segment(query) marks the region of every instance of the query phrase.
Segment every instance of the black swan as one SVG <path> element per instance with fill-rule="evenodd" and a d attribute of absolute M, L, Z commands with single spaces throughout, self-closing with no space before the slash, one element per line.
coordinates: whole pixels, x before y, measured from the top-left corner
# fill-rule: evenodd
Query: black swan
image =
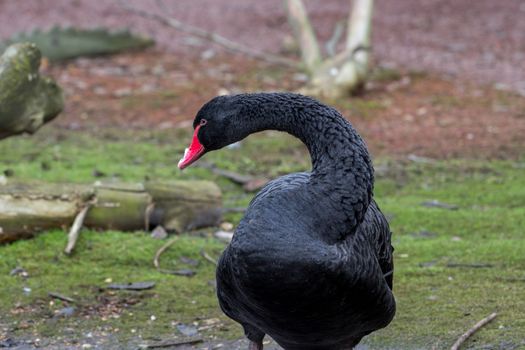
<path fill-rule="evenodd" d="M 306 96 L 289 93 L 256 93 L 216 97 L 202 107 L 195 118 L 193 139 L 178 166 L 182 170 L 206 153 L 236 142 L 255 132 L 270 129 L 284 131 L 297 137 L 309 148 L 313 171 L 286 175 L 270 182 L 256 195 L 236 230 L 232 240 L 220 258 L 217 270 L 217 292 L 220 305 L 225 314 L 241 324 L 250 343 L 249 349 L 258 350 L 263 348 L 262 339 L 267 333 L 286 350 L 333 350 L 352 349 L 364 336 L 389 324 L 395 314 L 395 300 L 392 292 L 393 270 L 391 235 L 388 224 L 373 198 L 373 168 L 365 143 L 350 124 L 334 109 Z"/>

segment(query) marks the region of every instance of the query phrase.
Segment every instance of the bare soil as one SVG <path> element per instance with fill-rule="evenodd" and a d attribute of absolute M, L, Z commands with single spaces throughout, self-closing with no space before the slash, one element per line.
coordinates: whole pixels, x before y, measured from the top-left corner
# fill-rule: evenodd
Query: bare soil
<path fill-rule="evenodd" d="M 125 54 L 108 58 L 82 59 L 47 67 L 45 72 L 56 77 L 67 92 L 67 109 L 53 124 L 62 128 L 96 130 L 105 127 L 141 129 L 173 129 L 189 127 L 194 116 L 202 104 L 219 93 L 267 90 L 296 90 L 303 83 L 296 80 L 296 72 L 268 66 L 267 64 L 225 54 L 208 59 L 193 58 L 152 50 L 147 52 Z M 375 156 L 406 156 L 410 154 L 436 158 L 466 157 L 483 159 L 492 158 L 515 158 L 522 155 L 525 143 L 525 99 L 513 92 L 505 92 L 471 82 L 419 73 L 378 70 L 362 95 L 327 103 L 335 104 L 363 135 Z"/>
<path fill-rule="evenodd" d="M 380 64 L 414 70 L 422 70 L 455 76 L 484 83 L 497 83 L 499 88 L 511 89 L 525 93 L 525 3 L 520 0 L 494 1 L 490 0 L 377 0 L 373 26 L 373 46 L 374 54 Z M 114 28 L 129 27 L 134 30 L 154 37 L 162 50 L 167 50 L 180 56 L 192 52 L 204 52 L 210 47 L 207 43 L 190 38 L 186 34 L 167 29 L 162 25 L 129 13 L 116 0 L 43 0 L 37 1 L 1 0 L 0 5 L 0 38 L 5 38 L 16 32 L 49 27 L 56 24 L 85 27 L 106 26 Z M 246 45 L 267 51 L 278 52 L 283 49 L 283 39 L 291 34 L 281 0 L 250 1 L 242 0 L 191 0 L 163 1 L 165 8 L 159 7 L 156 0 L 125 0 L 128 4 L 151 11 L 168 14 L 186 23 L 216 32 Z M 325 0 L 321 1 L 305 0 L 306 4 L 319 37 L 323 43 L 332 35 L 335 23 L 346 20 L 350 7 L 350 0 Z"/>
<path fill-rule="evenodd" d="M 455 0 L 383 0 L 378 2 L 374 22 L 374 54 L 376 67 L 398 67 L 390 77 L 380 73 L 361 97 L 333 102 L 355 125 L 365 137 L 375 155 L 414 155 L 432 157 L 504 158 L 520 156 L 525 142 L 525 101 L 520 95 L 525 78 L 525 21 L 518 21 L 525 13 L 525 7 L 520 0 L 509 0 L 504 2 Z M 155 22 L 126 12 L 117 1 L 57 0 L 28 1 L 2 0 L 0 6 L 0 37 L 6 37 L 18 31 L 49 27 L 55 24 L 89 27 L 104 25 L 115 28 L 126 26 L 155 38 L 159 42 L 155 49 L 146 52 L 94 59 L 81 59 L 47 67 L 45 71 L 58 79 L 67 94 L 67 109 L 54 124 L 69 129 L 111 127 L 169 129 L 189 126 L 192 118 L 201 105 L 216 94 L 263 90 L 293 90 L 301 86 L 301 76 L 292 71 L 233 55 Z M 190 24 L 212 30 L 245 44 L 278 53 L 289 30 L 280 0 L 254 1 L 180 0 L 165 3 L 169 14 Z M 323 41 L 330 36 L 335 22 L 346 18 L 349 7 L 348 0 L 330 0 L 321 2 L 306 1 L 318 34 Z M 154 1 L 129 1 L 135 6 L 153 11 L 161 11 Z"/>

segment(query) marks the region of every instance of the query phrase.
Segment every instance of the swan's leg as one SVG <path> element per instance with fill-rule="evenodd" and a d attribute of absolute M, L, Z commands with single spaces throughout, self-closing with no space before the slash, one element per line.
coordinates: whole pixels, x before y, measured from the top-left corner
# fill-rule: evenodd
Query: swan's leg
<path fill-rule="evenodd" d="M 249 350 L 263 350 L 263 344 L 262 342 L 265 335 L 265 333 L 264 333 L 257 328 L 251 325 L 247 324 L 242 324 L 246 336 L 250 342 L 248 349 Z"/>
<path fill-rule="evenodd" d="M 249 345 L 248 350 L 263 350 L 263 345 L 262 341 L 258 342 L 255 342 L 250 340 L 250 344 Z"/>

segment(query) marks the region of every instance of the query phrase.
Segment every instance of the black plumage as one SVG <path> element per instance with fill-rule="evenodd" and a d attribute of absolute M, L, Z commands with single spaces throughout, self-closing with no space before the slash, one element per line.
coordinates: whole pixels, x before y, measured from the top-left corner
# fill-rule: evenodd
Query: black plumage
<path fill-rule="evenodd" d="M 334 109 L 308 97 L 289 93 L 258 93 L 216 97 L 204 105 L 195 118 L 194 127 L 208 121 L 196 134 L 205 151 L 215 150 L 242 139 L 252 133 L 269 129 L 287 132 L 299 138 L 308 148 L 312 161 L 312 171 L 287 175 L 270 182 L 256 195 L 236 230 L 232 241 L 221 256 L 217 270 L 217 292 L 221 308 L 230 317 L 242 325 L 253 349 L 262 349 L 262 339 L 267 333 L 286 350 L 326 350 L 351 349 L 366 335 L 389 324 L 395 314 L 395 301 L 392 292 L 393 267 L 391 237 L 388 224 L 373 198 L 373 169 L 366 145 L 348 121 Z"/>

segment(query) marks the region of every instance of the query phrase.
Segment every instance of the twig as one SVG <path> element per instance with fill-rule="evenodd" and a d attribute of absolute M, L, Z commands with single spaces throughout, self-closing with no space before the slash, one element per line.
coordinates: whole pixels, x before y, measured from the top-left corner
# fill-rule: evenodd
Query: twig
<path fill-rule="evenodd" d="M 200 255 L 201 253 L 201 256 L 205 258 L 208 261 L 215 265 L 217 265 L 218 264 L 216 260 L 211 257 L 206 251 L 202 250 L 201 249 Z"/>
<path fill-rule="evenodd" d="M 156 284 L 157 283 L 151 281 L 147 281 L 145 282 L 136 282 L 123 284 L 115 283 L 109 284 L 106 288 L 106 289 L 119 290 L 129 290 L 138 291 L 147 290 L 153 288 Z"/>
<path fill-rule="evenodd" d="M 150 202 L 146 208 L 145 210 L 145 214 L 144 221 L 145 231 L 149 231 L 150 229 L 150 219 L 151 215 L 155 208 L 155 204 L 154 202 Z"/>
<path fill-rule="evenodd" d="M 62 295 L 58 293 L 52 292 L 48 292 L 48 295 L 53 298 L 68 302 L 73 303 L 75 302 L 75 300 L 69 297 Z"/>
<path fill-rule="evenodd" d="M 491 268 L 495 266 L 493 264 L 485 263 L 447 263 L 446 267 L 453 268 Z"/>
<path fill-rule="evenodd" d="M 123 8 L 130 12 L 149 19 L 155 20 L 160 23 L 173 28 L 187 33 L 196 37 L 199 37 L 217 44 L 229 50 L 230 51 L 244 54 L 253 58 L 264 60 L 270 63 L 296 68 L 298 67 L 299 63 L 293 60 L 280 56 L 255 50 L 238 43 L 232 41 L 218 34 L 204 30 L 203 29 L 186 24 L 174 18 L 155 13 L 150 12 L 131 6 L 123 0 L 119 0 L 120 3 Z"/>
<path fill-rule="evenodd" d="M 141 348 L 146 349 L 169 347 L 183 345 L 187 345 L 199 343 L 203 341 L 202 338 L 193 338 L 195 339 L 181 340 L 168 340 L 160 341 L 155 343 L 147 344 L 142 345 Z"/>
<path fill-rule="evenodd" d="M 326 42 L 325 47 L 327 53 L 329 57 L 333 57 L 336 53 L 337 45 L 339 42 L 342 36 L 344 29 L 344 24 L 342 21 L 338 21 L 334 27 L 334 31 L 330 39 Z"/>
<path fill-rule="evenodd" d="M 458 350 L 463 343 L 478 330 L 493 320 L 497 317 L 497 313 L 493 313 L 481 320 L 477 323 L 470 329 L 460 337 L 458 339 L 453 345 L 450 350 Z"/>
<path fill-rule="evenodd" d="M 198 166 L 207 169 L 209 169 L 213 174 L 225 177 L 226 178 L 237 184 L 243 185 L 255 179 L 249 175 L 245 175 L 223 169 L 218 168 L 213 164 L 204 162 Z"/>
<path fill-rule="evenodd" d="M 181 276 L 190 277 L 194 276 L 197 273 L 193 270 L 189 269 L 171 270 L 163 269 L 158 269 L 158 272 L 166 274 Z"/>
<path fill-rule="evenodd" d="M 169 241 L 162 246 L 155 254 L 153 262 L 156 269 L 160 269 L 160 267 L 159 260 L 162 253 L 166 250 L 174 243 L 178 240 L 178 237 L 175 237 Z"/>
<path fill-rule="evenodd" d="M 66 255 L 70 255 L 74 248 L 78 239 L 80 231 L 87 213 L 94 203 L 93 201 L 87 203 L 77 215 L 71 228 L 68 235 L 68 242 L 66 247 L 64 251 Z"/>

